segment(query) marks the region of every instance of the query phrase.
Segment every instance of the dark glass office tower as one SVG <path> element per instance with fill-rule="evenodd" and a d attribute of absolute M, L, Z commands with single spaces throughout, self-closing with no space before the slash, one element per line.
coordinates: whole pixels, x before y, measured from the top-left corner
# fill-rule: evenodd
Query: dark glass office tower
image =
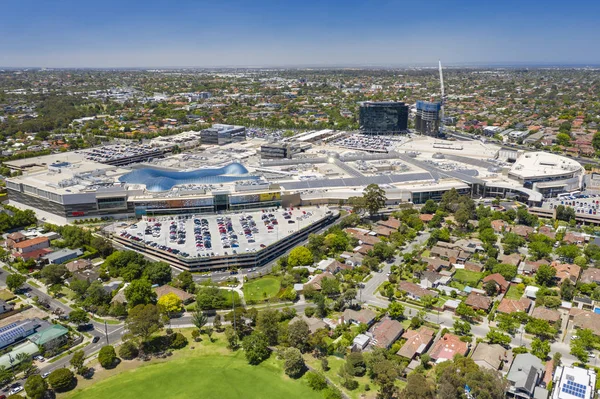
<path fill-rule="evenodd" d="M 417 101 L 416 107 L 415 126 L 416 131 L 422 134 L 432 136 L 440 136 L 440 117 L 441 103 L 437 102 L 433 102 Z"/>
<path fill-rule="evenodd" d="M 363 102 L 360 107 L 360 128 L 362 133 L 377 135 L 395 134 L 406 133 L 408 126 L 408 106 L 401 102 Z"/>

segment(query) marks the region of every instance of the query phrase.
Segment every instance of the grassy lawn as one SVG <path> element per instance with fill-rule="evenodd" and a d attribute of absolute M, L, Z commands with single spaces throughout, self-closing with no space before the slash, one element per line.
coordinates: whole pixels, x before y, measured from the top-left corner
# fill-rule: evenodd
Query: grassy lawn
<path fill-rule="evenodd" d="M 75 299 L 76 295 L 74 291 L 67 287 L 63 287 L 61 291 L 62 294 L 68 298 L 68 299 L 73 300 Z"/>
<path fill-rule="evenodd" d="M 266 276 L 258 279 L 249 281 L 249 282 L 244 284 L 243 288 L 244 296 L 247 301 L 261 301 L 275 296 L 279 293 L 281 285 L 279 279 L 275 277 L 270 276 Z"/>
<path fill-rule="evenodd" d="M 231 352 L 225 348 L 225 339 L 222 334 L 215 334 L 216 342 L 210 343 L 205 339 L 200 343 L 191 341 L 186 348 L 174 352 L 172 357 L 166 360 L 153 360 L 150 364 L 137 361 L 124 361 L 112 370 L 103 370 L 97 366 L 98 373 L 91 381 L 79 380 L 79 384 L 75 391 L 60 395 L 59 398 L 79 399 L 114 398 L 126 399 L 203 398 L 212 399 L 262 398 L 315 399 L 322 398 L 322 394 L 311 390 L 307 385 L 304 378 L 294 380 L 287 377 L 282 371 L 282 361 L 277 360 L 273 353 L 268 360 L 257 366 L 248 365 L 242 350 Z M 190 329 L 184 333 L 189 336 Z"/>
<path fill-rule="evenodd" d="M 10 292 L 10 291 L 5 289 L 1 289 L 0 292 L 0 299 L 5 300 L 3 301 L 8 301 L 15 298 L 16 297 L 14 293 Z"/>
<path fill-rule="evenodd" d="M 321 361 L 309 355 L 304 355 L 306 363 L 310 365 L 330 379 L 337 387 L 339 389 L 343 391 L 352 399 L 365 398 L 371 399 L 376 397 L 379 387 L 371 381 L 367 376 L 359 377 L 354 377 L 359 383 L 359 387 L 352 391 L 350 391 L 342 387 L 342 379 L 339 377 L 338 372 L 345 361 L 335 356 L 327 356 L 329 369 L 327 372 L 322 372 Z M 365 385 L 370 384 L 370 391 L 365 391 Z"/>
<path fill-rule="evenodd" d="M 423 257 L 430 257 L 430 250 L 424 250 L 421 255 Z"/>
<path fill-rule="evenodd" d="M 483 273 L 470 271 L 462 269 L 456 271 L 452 279 L 459 281 L 472 287 L 476 287 L 480 280 L 482 279 Z"/>
<path fill-rule="evenodd" d="M 521 298 L 524 294 L 524 290 L 519 289 L 518 286 L 513 284 L 509 288 L 509 289 L 506 294 L 505 297 L 509 299 L 513 299 L 517 300 Z"/>
<path fill-rule="evenodd" d="M 39 284 L 38 284 L 32 280 L 28 280 L 27 283 L 32 286 L 38 288 L 38 289 L 41 288 Z"/>

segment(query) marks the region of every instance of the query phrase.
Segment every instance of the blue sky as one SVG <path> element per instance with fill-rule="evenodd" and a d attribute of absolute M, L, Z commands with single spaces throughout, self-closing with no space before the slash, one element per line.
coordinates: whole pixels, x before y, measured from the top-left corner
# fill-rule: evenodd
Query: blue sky
<path fill-rule="evenodd" d="M 439 58 L 446 64 L 471 63 L 513 63 L 600 64 L 600 1 L 466 0 L 393 1 L 377 0 L 231 1 L 227 0 L 205 1 L 108 0 L 104 1 L 72 0 L 16 0 L 2 2 L 0 9 L 0 66 L 82 67 L 211 66 L 296 66 L 309 65 L 326 66 L 435 64 Z"/>

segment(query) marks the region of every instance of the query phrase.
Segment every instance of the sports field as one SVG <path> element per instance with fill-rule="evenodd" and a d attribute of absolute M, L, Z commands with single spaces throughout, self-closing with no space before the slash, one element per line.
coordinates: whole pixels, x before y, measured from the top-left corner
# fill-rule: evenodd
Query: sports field
<path fill-rule="evenodd" d="M 226 399 L 236 399 L 240 398 L 255 399 L 263 398 L 310 399 L 322 398 L 322 394 L 311 390 L 302 379 L 298 380 L 289 379 L 283 372 L 281 366 L 275 359 L 275 355 L 258 366 L 251 366 L 247 364 L 242 350 L 228 355 L 210 355 L 173 360 L 152 365 L 147 365 L 121 373 L 97 383 L 81 391 L 63 396 L 72 399 L 103 399 L 108 398 L 131 399 L 181 399 L 185 398 Z"/>
<path fill-rule="evenodd" d="M 279 293 L 281 285 L 279 279 L 274 277 L 268 276 L 254 280 L 250 280 L 247 284 L 246 282 L 243 287 L 244 296 L 246 301 L 256 301 L 256 302 L 271 298 L 275 296 Z"/>

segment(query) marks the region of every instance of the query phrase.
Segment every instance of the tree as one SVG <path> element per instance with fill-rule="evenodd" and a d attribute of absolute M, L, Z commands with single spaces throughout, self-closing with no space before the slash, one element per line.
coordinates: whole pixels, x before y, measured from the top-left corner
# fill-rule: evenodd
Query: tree
<path fill-rule="evenodd" d="M 116 353 L 114 347 L 110 345 L 106 345 L 101 348 L 98 355 L 98 360 L 101 366 L 106 369 L 111 368 L 114 366 L 117 359 Z"/>
<path fill-rule="evenodd" d="M 551 266 L 546 264 L 543 264 L 539 266 L 538 270 L 535 275 L 536 282 L 540 285 L 545 286 L 549 286 L 553 284 L 556 273 L 556 269 Z"/>
<path fill-rule="evenodd" d="M 256 365 L 267 359 L 270 355 L 270 350 L 268 346 L 268 339 L 262 332 L 258 331 L 254 331 L 253 333 L 245 337 L 242 342 L 242 346 L 244 350 L 246 358 L 249 364 Z"/>
<path fill-rule="evenodd" d="M 44 267 L 41 272 L 41 276 L 45 281 L 46 285 L 49 286 L 57 284 L 63 284 L 65 279 L 69 272 L 68 272 L 67 268 L 63 265 L 51 264 Z"/>
<path fill-rule="evenodd" d="M 152 304 L 144 305 L 140 304 L 131 309 L 124 325 L 132 336 L 139 337 L 143 343 L 154 333 L 160 330 L 163 325 L 161 321 L 160 314 L 156 306 Z"/>
<path fill-rule="evenodd" d="M 394 254 L 394 248 L 390 245 L 383 241 L 380 241 L 373 246 L 373 255 L 381 262 L 391 258 Z"/>
<path fill-rule="evenodd" d="M 284 365 L 284 370 L 286 374 L 292 378 L 297 378 L 301 376 L 306 368 L 304 360 L 300 351 L 296 348 L 288 348 L 283 351 Z"/>
<path fill-rule="evenodd" d="M 508 346 L 510 344 L 511 340 L 510 336 L 507 335 L 500 332 L 496 330 L 491 330 L 487 333 L 486 338 L 490 344 L 499 344 L 504 346 Z"/>
<path fill-rule="evenodd" d="M 463 302 L 461 302 L 458 306 L 455 313 L 464 319 L 466 319 L 467 321 L 471 321 L 477 317 L 477 313 L 470 307 Z"/>
<path fill-rule="evenodd" d="M 225 329 L 225 335 L 228 343 L 228 347 L 233 350 L 233 349 L 237 348 L 238 344 L 238 335 L 231 325 L 227 325 Z"/>
<path fill-rule="evenodd" d="M 180 313 L 183 309 L 183 303 L 181 299 L 174 293 L 169 293 L 159 298 L 157 304 L 160 310 L 165 313 L 170 317 L 171 315 Z"/>
<path fill-rule="evenodd" d="M 76 373 L 78 374 L 82 374 L 83 369 L 84 371 L 84 366 L 85 354 L 83 350 L 79 350 L 75 352 L 70 360 L 70 365 L 74 368 Z"/>
<path fill-rule="evenodd" d="M 87 290 L 90 286 L 90 282 L 87 280 L 83 279 L 79 279 L 73 278 L 69 283 L 69 288 L 77 294 L 78 298 L 83 298 L 86 293 Z"/>
<path fill-rule="evenodd" d="M 7 384 L 12 381 L 13 377 L 13 373 L 10 370 L 3 366 L 0 366 L 0 386 L 3 386 Z"/>
<path fill-rule="evenodd" d="M 139 351 L 137 347 L 134 342 L 130 341 L 125 341 L 119 348 L 119 357 L 126 360 L 131 360 L 138 356 L 139 352 Z"/>
<path fill-rule="evenodd" d="M 550 351 L 550 345 L 549 341 L 543 341 L 537 337 L 532 340 L 531 345 L 531 353 L 535 356 L 539 358 L 544 362 L 547 358 Z"/>
<path fill-rule="evenodd" d="M 438 208 L 437 204 L 432 199 L 428 199 L 423 206 L 420 211 L 423 214 L 435 214 Z"/>
<path fill-rule="evenodd" d="M 319 373 L 313 371 L 309 371 L 311 372 L 306 373 L 306 378 L 308 385 L 311 389 L 316 391 L 320 391 L 326 388 L 327 386 L 327 381 L 323 375 Z"/>
<path fill-rule="evenodd" d="M 145 268 L 143 273 L 143 277 L 149 280 L 153 284 L 163 285 L 168 283 L 172 280 L 171 268 L 168 263 L 162 262 L 153 262 L 148 264 Z"/>
<path fill-rule="evenodd" d="M 578 246 L 574 244 L 569 244 L 571 245 L 564 245 L 560 246 L 556 249 L 556 253 L 563 258 L 568 262 L 571 262 L 582 253 Z"/>
<path fill-rule="evenodd" d="M 387 311 L 390 318 L 397 320 L 402 320 L 406 317 L 404 316 L 405 308 L 400 302 L 399 302 L 391 302 L 388 307 Z"/>
<path fill-rule="evenodd" d="M 419 373 L 410 373 L 407 378 L 407 383 L 404 389 L 399 396 L 400 399 L 435 399 L 435 390 L 432 383 L 426 377 Z"/>
<path fill-rule="evenodd" d="M 170 347 L 174 349 L 180 349 L 186 346 L 187 346 L 188 342 L 187 338 L 181 333 L 180 332 L 176 332 L 170 336 L 171 340 Z"/>
<path fill-rule="evenodd" d="M 308 325 L 304 320 L 300 319 L 289 324 L 288 329 L 288 337 L 287 337 L 289 345 L 298 349 L 302 352 L 304 352 L 308 349 L 309 345 L 308 343 L 310 335 L 310 331 Z"/>
<path fill-rule="evenodd" d="M 88 314 L 85 310 L 81 309 L 75 309 L 69 313 L 69 321 L 75 324 L 79 325 L 88 323 L 90 319 L 89 318 Z"/>
<path fill-rule="evenodd" d="M 152 304 L 156 302 L 156 294 L 152 288 L 152 284 L 148 280 L 144 279 L 140 279 L 138 280 L 133 280 L 125 289 L 125 296 L 127 300 L 128 305 L 132 308 L 141 305 Z"/>
<path fill-rule="evenodd" d="M 560 290 L 561 298 L 566 301 L 572 301 L 573 298 L 576 290 L 575 286 L 569 279 L 565 279 L 561 285 Z"/>
<path fill-rule="evenodd" d="M 565 146 L 569 146 L 571 138 L 569 134 L 565 133 L 558 133 L 556 137 L 556 141 L 558 145 Z"/>
<path fill-rule="evenodd" d="M 350 375 L 355 377 L 364 375 L 366 371 L 366 363 L 363 356 L 362 352 L 350 352 L 346 357 L 345 369 Z"/>
<path fill-rule="evenodd" d="M 545 320 L 539 319 L 531 318 L 525 327 L 525 331 L 530 334 L 536 335 L 538 337 L 544 339 L 549 339 L 553 338 L 556 334 L 556 329 L 550 326 L 549 322 Z"/>
<path fill-rule="evenodd" d="M 497 313 L 496 318 L 497 325 L 498 329 L 499 329 L 512 335 L 516 332 L 516 330 L 519 325 L 519 321 L 515 318 L 513 313 L 509 314 L 503 313 Z"/>
<path fill-rule="evenodd" d="M 280 314 L 278 310 L 272 309 L 267 309 L 258 313 L 258 315 L 256 323 L 256 327 L 258 331 L 262 332 L 267 339 L 269 345 L 278 345 L 279 328 Z"/>
<path fill-rule="evenodd" d="M 517 252 L 519 248 L 525 245 L 525 239 L 518 235 L 511 232 L 507 232 L 502 239 L 504 251 L 506 253 L 510 253 Z"/>
<path fill-rule="evenodd" d="M 529 253 L 534 260 L 536 260 L 548 257 L 552 251 L 552 246 L 547 243 L 542 241 L 530 240 L 528 245 L 528 249 Z"/>
<path fill-rule="evenodd" d="M 516 266 L 509 264 L 502 264 L 502 263 L 494 266 L 492 270 L 493 273 L 498 273 L 502 275 L 507 281 L 511 281 L 512 280 L 516 277 L 517 273 L 517 266 Z"/>
<path fill-rule="evenodd" d="M 495 296 L 497 292 L 497 287 L 495 282 L 491 280 L 486 283 L 485 282 L 484 289 L 485 291 L 488 296 L 491 297 Z"/>
<path fill-rule="evenodd" d="M 335 296 L 339 295 L 340 291 L 340 285 L 339 281 L 335 278 L 323 278 L 321 281 L 321 293 L 329 297 Z"/>
<path fill-rule="evenodd" d="M 208 320 L 208 318 L 206 314 L 200 308 L 196 307 L 192 314 L 192 324 L 194 324 L 199 331 L 202 332 L 203 327 L 207 324 Z"/>
<path fill-rule="evenodd" d="M 465 227 L 472 215 L 468 208 L 464 205 L 460 205 L 454 215 L 455 219 L 459 225 Z"/>
<path fill-rule="evenodd" d="M 307 266 L 313 264 L 313 256 L 309 249 L 303 246 L 299 246 L 291 250 L 288 259 L 288 263 L 291 267 L 302 266 Z"/>
<path fill-rule="evenodd" d="M 110 241 L 103 237 L 94 236 L 91 241 L 90 246 L 96 249 L 101 257 L 105 258 L 112 254 L 114 250 Z"/>
<path fill-rule="evenodd" d="M 214 315 L 213 326 L 217 332 L 220 332 L 222 326 L 221 317 L 219 314 Z"/>
<path fill-rule="evenodd" d="M 48 389 L 48 384 L 41 376 L 36 374 L 28 377 L 24 385 L 24 388 L 26 392 L 28 397 L 32 399 L 43 399 Z"/>
<path fill-rule="evenodd" d="M 176 283 L 178 288 L 182 289 L 187 292 L 193 294 L 195 291 L 195 284 L 191 272 L 187 271 L 182 271 L 176 278 Z"/>
<path fill-rule="evenodd" d="M 26 277 L 20 274 L 14 273 L 16 274 L 9 274 L 6 278 L 6 283 L 9 289 L 13 292 L 15 292 L 21 288 L 22 286 L 26 281 Z"/>
<path fill-rule="evenodd" d="M 372 216 L 378 213 L 380 209 L 384 207 L 387 200 L 385 192 L 379 185 L 375 184 L 369 184 L 365 189 L 363 193 L 363 197 L 365 202 L 366 208 L 370 215 Z"/>
<path fill-rule="evenodd" d="M 48 383 L 55 391 L 60 392 L 66 391 L 73 386 L 74 374 L 68 369 L 64 368 L 60 368 L 50 373 L 48 377 Z"/>
<path fill-rule="evenodd" d="M 453 327 L 455 332 L 459 335 L 465 336 L 470 334 L 471 330 L 471 326 L 468 322 L 457 319 L 454 323 Z"/>
<path fill-rule="evenodd" d="M 592 144 L 594 148 L 596 151 L 600 150 L 600 132 L 596 133 L 595 133 L 592 140 Z"/>

